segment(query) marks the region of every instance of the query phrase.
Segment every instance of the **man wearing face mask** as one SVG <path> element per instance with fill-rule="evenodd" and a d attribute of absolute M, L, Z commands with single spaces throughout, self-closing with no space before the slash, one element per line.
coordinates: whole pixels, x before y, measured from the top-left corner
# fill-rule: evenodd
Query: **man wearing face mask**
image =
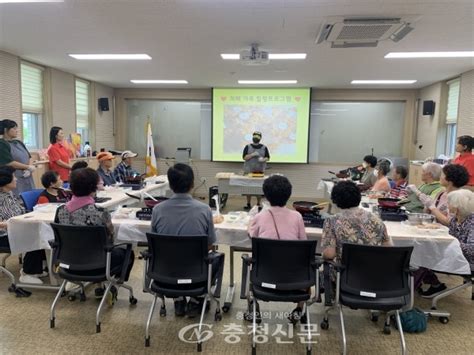
<path fill-rule="evenodd" d="M 266 163 L 270 158 L 269 150 L 266 146 L 260 143 L 262 136 L 262 132 L 255 131 L 252 136 L 252 143 L 246 145 L 243 151 L 244 167 L 244 174 L 253 173 L 263 173 L 266 167 Z M 251 207 L 251 195 L 247 195 L 247 205 L 243 208 L 248 211 Z M 257 203 L 260 207 L 261 196 L 257 196 Z"/>

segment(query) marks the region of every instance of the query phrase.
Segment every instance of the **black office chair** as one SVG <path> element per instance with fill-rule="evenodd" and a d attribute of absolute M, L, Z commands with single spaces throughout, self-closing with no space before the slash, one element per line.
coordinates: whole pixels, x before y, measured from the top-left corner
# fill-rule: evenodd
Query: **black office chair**
<path fill-rule="evenodd" d="M 111 290 L 112 286 L 117 288 L 124 287 L 130 292 L 129 300 L 131 305 L 135 305 L 137 301 L 133 294 L 133 289 L 124 283 L 124 279 L 131 255 L 131 244 L 121 244 L 115 245 L 111 244 L 105 226 L 84 226 L 64 225 L 52 223 L 55 240 L 50 243 L 53 250 L 53 263 L 58 266 L 57 273 L 64 280 L 51 306 L 50 321 L 50 328 L 55 328 L 55 308 L 58 301 L 64 291 L 67 281 L 80 285 L 82 290 L 82 295 L 84 295 L 84 282 L 98 283 L 103 282 L 107 285 L 103 296 L 96 313 L 96 332 L 99 333 L 101 329 L 100 315 L 107 296 Z M 127 252 L 123 264 L 111 270 L 111 254 L 113 249 L 122 245 L 127 245 Z"/>
<path fill-rule="evenodd" d="M 406 346 L 399 316 L 400 309 L 407 310 L 413 308 L 413 279 L 409 264 L 413 247 L 397 247 L 373 246 L 344 243 L 343 247 L 341 264 L 335 266 L 337 273 L 335 306 L 339 307 L 339 313 L 341 325 L 343 353 L 346 354 L 347 346 L 342 306 L 346 306 L 352 309 L 363 309 L 387 312 L 394 312 L 400 335 L 402 353 L 406 354 Z M 327 309 L 321 325 L 321 329 L 328 329 L 328 315 L 329 309 Z M 391 318 L 387 316 L 386 324 Z"/>
<path fill-rule="evenodd" d="M 249 303 L 252 307 L 253 318 L 252 354 L 256 354 L 256 346 L 257 300 L 295 303 L 305 301 L 303 312 L 306 316 L 307 328 L 308 333 L 307 354 L 311 354 L 311 326 L 308 306 L 311 295 L 307 290 L 315 285 L 316 291 L 312 304 L 319 298 L 319 276 L 318 269 L 319 265 L 315 257 L 317 241 L 313 240 L 303 241 L 268 239 L 260 238 L 252 238 L 252 258 L 246 255 L 242 256 L 244 263 L 244 267 L 248 267 L 247 274 L 251 276 L 246 280 L 246 292 Z"/>
<path fill-rule="evenodd" d="M 145 346 L 150 347 L 150 334 L 149 330 L 157 299 L 161 298 L 162 304 L 159 316 L 166 316 L 165 298 L 196 297 L 204 295 L 204 299 L 199 321 L 197 351 L 202 351 L 201 332 L 203 320 L 208 300 L 212 300 L 216 302 L 215 320 L 219 322 L 222 318 L 219 300 L 224 262 L 224 255 L 208 254 L 208 236 L 172 236 L 147 233 L 148 251 L 141 253 L 146 262 L 144 273 L 144 292 L 148 292 L 154 295 L 154 299 L 151 305 L 146 325 Z M 222 256 L 222 262 L 214 280 L 213 276 L 212 261 Z M 213 281 L 216 281 L 214 291 L 212 287 Z"/>

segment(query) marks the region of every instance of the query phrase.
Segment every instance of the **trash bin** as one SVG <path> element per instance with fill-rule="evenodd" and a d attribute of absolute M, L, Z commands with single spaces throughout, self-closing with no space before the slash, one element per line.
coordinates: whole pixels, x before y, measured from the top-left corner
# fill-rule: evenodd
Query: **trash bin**
<path fill-rule="evenodd" d="M 217 194 L 218 194 L 218 186 L 211 186 L 209 189 L 209 206 L 212 208 L 216 208 L 216 204 L 214 199 L 211 198 Z"/>

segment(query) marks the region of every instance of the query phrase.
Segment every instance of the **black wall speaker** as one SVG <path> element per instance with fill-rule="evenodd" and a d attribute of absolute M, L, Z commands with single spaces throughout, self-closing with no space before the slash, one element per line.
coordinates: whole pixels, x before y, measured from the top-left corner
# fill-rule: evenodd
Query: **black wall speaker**
<path fill-rule="evenodd" d="M 109 102 L 108 98 L 99 98 L 98 101 L 98 106 L 100 111 L 109 111 Z"/>
<path fill-rule="evenodd" d="M 427 101 L 423 101 L 423 115 L 427 115 L 431 116 L 434 114 L 435 110 L 435 102 L 431 100 Z"/>

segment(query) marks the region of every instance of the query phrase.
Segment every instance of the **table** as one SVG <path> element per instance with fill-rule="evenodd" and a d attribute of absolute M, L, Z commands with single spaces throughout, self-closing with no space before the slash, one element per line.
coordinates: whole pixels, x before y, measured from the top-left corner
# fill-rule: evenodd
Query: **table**
<path fill-rule="evenodd" d="M 218 182 L 218 189 L 220 196 L 220 203 L 222 208 L 225 207 L 228 197 L 228 195 L 244 195 L 263 196 L 263 192 L 262 188 L 264 180 L 269 176 L 259 177 L 253 177 L 246 175 L 240 175 L 232 173 L 219 173 L 215 175 Z"/>

